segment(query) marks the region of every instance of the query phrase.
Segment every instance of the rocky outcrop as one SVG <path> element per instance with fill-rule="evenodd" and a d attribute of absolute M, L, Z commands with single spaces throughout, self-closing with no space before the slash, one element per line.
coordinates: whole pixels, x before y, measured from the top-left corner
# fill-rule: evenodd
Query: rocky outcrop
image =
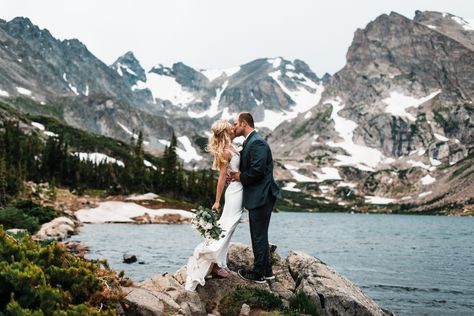
<path fill-rule="evenodd" d="M 371 299 L 366 295 L 354 284 L 321 261 L 304 253 L 291 251 L 286 260 L 289 271 L 296 283 L 295 291 L 302 291 L 316 303 L 324 315 L 386 315 L 386 313 Z"/>
<path fill-rule="evenodd" d="M 379 16 L 363 29 L 358 29 L 348 50 L 346 65 L 328 80 L 320 102 L 308 112 L 289 122 L 282 123 L 270 136 L 269 141 L 273 146 L 275 156 L 284 165 L 292 165 L 292 172 L 280 172 L 282 180 L 292 181 L 302 179 L 295 172 L 309 178 L 300 181 L 317 183 L 333 194 L 322 193 L 329 204 L 332 200 L 346 204 L 351 202 L 338 199 L 339 186 L 348 186 L 354 195 L 359 197 L 352 210 L 359 211 L 357 204 L 361 205 L 366 196 L 378 196 L 399 205 L 409 204 L 414 205 L 442 199 L 444 195 L 450 195 L 450 185 L 459 185 L 455 180 L 447 185 L 438 179 L 458 168 L 450 168 L 468 158 L 474 147 L 473 129 L 474 75 L 474 32 L 472 26 L 460 17 L 445 13 L 417 11 L 414 20 L 394 12 Z M 350 176 L 349 168 L 357 168 L 362 176 Z M 365 207 L 375 209 L 368 203 Z M 306 192 L 313 195 L 321 192 Z"/>
<path fill-rule="evenodd" d="M 383 310 L 358 287 L 319 260 L 301 252 L 291 252 L 286 259 L 281 259 L 277 254 L 273 254 L 275 280 L 265 284 L 257 284 L 243 280 L 232 270 L 228 278 L 224 279 L 208 278 L 204 287 L 199 286 L 196 292 L 189 292 L 184 289 L 186 274 L 185 266 L 173 275 L 167 273 L 163 275 L 158 275 L 130 287 L 124 288 L 126 295 L 122 302 L 126 315 L 166 315 L 170 314 L 191 315 L 221 315 L 223 309 L 227 310 L 223 304 L 229 304 L 229 297 L 240 289 L 253 289 L 270 293 L 281 299 L 282 304 L 279 308 L 288 310 L 292 298 L 299 293 L 303 293 L 311 305 L 316 307 L 319 315 L 391 315 L 391 313 Z M 229 252 L 228 263 L 229 269 L 250 268 L 252 262 L 252 252 L 250 247 L 242 244 L 232 244 Z M 243 305 L 239 307 L 240 313 L 245 315 L 260 311 L 262 307 L 256 309 L 252 307 L 252 302 L 239 302 Z M 279 310 L 273 310 L 277 315 Z"/>
<path fill-rule="evenodd" d="M 49 222 L 42 225 L 40 229 L 32 238 L 36 240 L 55 240 L 62 241 L 66 239 L 72 234 L 74 233 L 76 228 L 80 223 L 76 222 L 69 218 L 64 216 L 56 218 Z"/>

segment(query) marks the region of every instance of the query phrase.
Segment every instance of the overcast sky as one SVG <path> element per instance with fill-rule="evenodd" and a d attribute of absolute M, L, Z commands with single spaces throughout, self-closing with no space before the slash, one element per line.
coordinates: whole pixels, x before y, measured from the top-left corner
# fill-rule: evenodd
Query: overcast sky
<path fill-rule="evenodd" d="M 448 12 L 466 18 L 474 18 L 474 1 L 470 0 L 356 0 L 284 0 L 237 0 L 233 1 L 219 0 L 136 0 L 132 1 L 114 0 L 0 0 L 0 19 L 9 20 L 17 16 L 26 16 L 41 28 L 46 28 L 58 39 L 77 38 L 85 44 L 91 52 L 109 65 L 128 50 L 133 51 L 146 70 L 159 63 L 170 64 L 179 60 L 196 68 L 226 68 L 245 63 L 257 58 L 281 56 L 288 59 L 302 58 L 320 76 L 326 72 L 334 73 L 345 64 L 345 55 L 356 29 L 364 27 L 379 15 L 395 11 L 412 18 L 416 9 Z"/>

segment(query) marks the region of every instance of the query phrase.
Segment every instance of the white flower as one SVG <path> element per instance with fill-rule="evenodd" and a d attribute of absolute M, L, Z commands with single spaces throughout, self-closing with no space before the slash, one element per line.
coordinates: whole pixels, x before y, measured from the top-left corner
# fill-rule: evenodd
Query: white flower
<path fill-rule="evenodd" d="M 201 227 L 205 227 L 206 223 L 207 224 L 205 220 L 201 219 L 199 221 L 199 226 Z"/>
<path fill-rule="evenodd" d="M 213 228 L 213 225 L 210 223 L 206 223 L 206 226 L 205 224 L 204 229 L 209 230 Z"/>

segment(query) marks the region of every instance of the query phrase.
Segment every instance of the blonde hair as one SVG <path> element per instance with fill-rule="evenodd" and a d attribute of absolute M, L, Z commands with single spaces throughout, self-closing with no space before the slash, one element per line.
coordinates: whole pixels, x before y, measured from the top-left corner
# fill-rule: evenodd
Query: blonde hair
<path fill-rule="evenodd" d="M 215 122 L 214 122 L 211 128 L 212 134 L 209 138 L 208 145 L 206 149 L 214 156 L 213 167 L 218 169 L 222 164 L 226 163 L 226 159 L 224 157 L 224 153 L 225 149 L 231 147 L 232 142 L 227 130 L 229 127 L 233 127 L 231 123 L 224 119 L 221 119 Z"/>

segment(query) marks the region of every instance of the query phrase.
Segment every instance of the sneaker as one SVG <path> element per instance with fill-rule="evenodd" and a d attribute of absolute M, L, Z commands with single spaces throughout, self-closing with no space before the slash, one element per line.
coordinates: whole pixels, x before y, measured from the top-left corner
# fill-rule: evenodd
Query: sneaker
<path fill-rule="evenodd" d="M 247 271 L 243 269 L 239 269 L 238 272 L 238 274 L 242 279 L 255 282 L 256 283 L 265 283 L 266 281 L 264 277 L 252 271 Z"/>
<path fill-rule="evenodd" d="M 275 275 L 272 273 L 269 274 L 264 276 L 264 279 L 267 280 L 273 280 L 275 279 Z"/>

